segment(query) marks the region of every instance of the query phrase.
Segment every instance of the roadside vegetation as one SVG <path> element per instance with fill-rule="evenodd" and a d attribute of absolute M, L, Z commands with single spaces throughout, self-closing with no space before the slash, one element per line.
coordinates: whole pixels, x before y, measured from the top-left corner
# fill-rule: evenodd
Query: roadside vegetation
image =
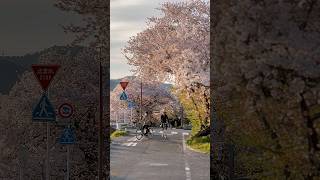
<path fill-rule="evenodd" d="M 110 136 L 112 138 L 116 138 L 122 136 L 127 136 L 128 134 L 128 132 L 123 130 L 117 130 L 113 132 Z"/>
<path fill-rule="evenodd" d="M 186 142 L 187 146 L 191 148 L 191 149 L 195 151 L 204 153 L 209 154 L 210 152 L 210 137 L 208 136 L 196 137 L 192 136 L 194 137 L 190 137 Z"/>

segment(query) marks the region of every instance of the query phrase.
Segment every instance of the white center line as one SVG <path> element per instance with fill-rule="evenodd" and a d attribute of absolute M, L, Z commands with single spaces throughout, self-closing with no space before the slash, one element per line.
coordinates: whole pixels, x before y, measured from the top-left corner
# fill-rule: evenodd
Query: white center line
<path fill-rule="evenodd" d="M 191 175 L 190 166 L 189 166 L 187 158 L 185 154 L 186 149 L 185 138 L 184 136 L 187 135 L 189 135 L 189 133 L 184 133 L 182 134 L 183 148 L 184 156 L 185 164 L 186 180 L 191 180 Z"/>
<path fill-rule="evenodd" d="M 150 163 L 149 166 L 168 166 L 168 164 L 158 163 Z"/>

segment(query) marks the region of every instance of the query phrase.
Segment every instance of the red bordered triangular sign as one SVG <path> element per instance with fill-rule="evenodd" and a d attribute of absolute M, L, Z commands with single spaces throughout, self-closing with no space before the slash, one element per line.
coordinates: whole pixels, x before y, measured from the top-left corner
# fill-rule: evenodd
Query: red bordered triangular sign
<path fill-rule="evenodd" d="M 129 82 L 125 82 L 124 81 L 120 82 L 120 84 L 123 89 L 124 90 L 125 90 Z"/>
<path fill-rule="evenodd" d="M 33 71 L 44 91 L 46 91 L 48 88 L 53 78 L 57 71 L 60 67 L 60 65 L 42 65 L 36 64 L 38 65 L 32 65 L 32 67 Z"/>

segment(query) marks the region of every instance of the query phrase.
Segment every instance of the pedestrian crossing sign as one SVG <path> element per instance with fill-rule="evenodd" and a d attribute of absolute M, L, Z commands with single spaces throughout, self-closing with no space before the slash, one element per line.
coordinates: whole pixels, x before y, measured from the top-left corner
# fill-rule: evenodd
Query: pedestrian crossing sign
<path fill-rule="evenodd" d="M 135 105 L 132 101 L 128 101 L 128 108 L 134 108 L 135 106 Z"/>
<path fill-rule="evenodd" d="M 75 136 L 73 130 L 70 128 L 65 128 L 61 137 L 60 138 L 60 144 L 74 144 L 75 142 Z"/>
<path fill-rule="evenodd" d="M 120 96 L 120 100 L 127 100 L 128 98 L 126 93 L 125 92 L 124 90 L 123 92 Z"/>
<path fill-rule="evenodd" d="M 32 113 L 32 119 L 33 121 L 44 122 L 51 122 L 56 120 L 56 113 L 54 108 L 50 102 L 48 98 L 45 94 L 43 94 L 39 102 L 35 108 L 34 109 Z"/>

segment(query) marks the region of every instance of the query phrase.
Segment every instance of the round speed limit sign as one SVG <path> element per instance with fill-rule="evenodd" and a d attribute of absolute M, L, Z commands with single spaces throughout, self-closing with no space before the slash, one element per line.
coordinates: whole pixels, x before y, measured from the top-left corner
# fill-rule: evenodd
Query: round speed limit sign
<path fill-rule="evenodd" d="M 131 99 L 133 99 L 133 95 L 130 93 L 129 95 L 128 93 L 128 98 Z"/>
<path fill-rule="evenodd" d="M 60 105 L 59 108 L 59 115 L 64 118 L 68 118 L 72 116 L 73 114 L 73 106 L 71 104 L 67 103 L 64 103 Z"/>

